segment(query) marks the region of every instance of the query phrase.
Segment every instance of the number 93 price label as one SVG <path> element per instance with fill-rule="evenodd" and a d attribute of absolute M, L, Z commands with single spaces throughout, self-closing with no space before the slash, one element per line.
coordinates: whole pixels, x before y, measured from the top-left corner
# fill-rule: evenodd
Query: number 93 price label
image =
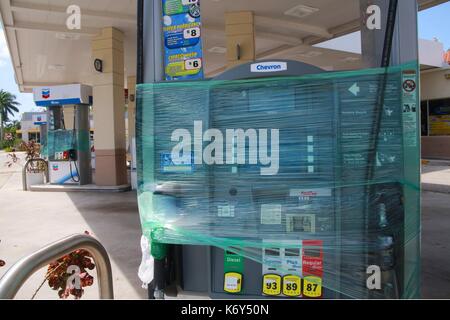
<path fill-rule="evenodd" d="M 322 279 L 317 277 L 311 277 L 313 276 L 309 277 L 305 277 L 303 281 L 303 295 L 304 297 L 313 298 L 318 298 L 322 297 Z"/>
<path fill-rule="evenodd" d="M 302 292 L 301 282 L 301 278 L 297 276 L 293 276 L 292 275 L 288 276 L 283 277 L 283 295 L 287 296 L 288 297 L 300 297 Z"/>
<path fill-rule="evenodd" d="M 281 295 L 282 287 L 282 279 L 280 276 L 276 275 L 265 275 L 263 281 L 263 294 L 269 296 L 277 296 Z"/>

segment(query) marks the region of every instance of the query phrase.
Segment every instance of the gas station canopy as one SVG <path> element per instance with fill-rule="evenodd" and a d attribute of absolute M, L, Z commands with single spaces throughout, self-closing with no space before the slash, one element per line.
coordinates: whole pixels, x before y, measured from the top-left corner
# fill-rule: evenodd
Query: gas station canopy
<path fill-rule="evenodd" d="M 114 27 L 124 32 L 125 60 L 125 77 L 135 75 L 136 63 L 136 0 L 19 0 L 0 0 L 0 13 L 15 71 L 17 83 L 22 92 L 30 92 L 34 87 L 75 83 L 84 83 L 90 85 L 95 74 L 92 58 L 91 39 L 100 33 L 102 28 Z M 225 13 L 235 11 L 254 11 L 256 31 L 256 56 L 257 60 L 277 58 L 297 60 L 331 70 L 344 70 L 361 68 L 360 54 L 320 48 L 311 46 L 359 30 L 360 25 L 359 12 L 359 0 L 285 0 L 281 1 L 259 0 L 257 7 L 254 0 L 202 0 L 202 16 L 206 76 L 213 76 L 224 71 L 226 67 L 226 53 Z M 66 10 L 71 5 L 78 5 L 81 9 L 81 30 L 68 30 L 66 26 L 67 15 Z M 446 2 L 443 0 L 419 0 L 421 10 Z M 312 12 L 304 8 L 315 8 Z"/>

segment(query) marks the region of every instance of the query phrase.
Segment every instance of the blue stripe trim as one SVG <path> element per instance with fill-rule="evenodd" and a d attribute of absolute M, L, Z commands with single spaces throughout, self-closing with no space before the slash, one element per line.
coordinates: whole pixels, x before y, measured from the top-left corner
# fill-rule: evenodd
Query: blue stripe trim
<path fill-rule="evenodd" d="M 67 181 L 72 180 L 72 174 L 71 176 L 70 174 L 66 176 L 57 181 L 56 184 L 62 185 L 66 183 Z M 79 178 L 76 172 L 73 172 L 73 177 Z"/>
<path fill-rule="evenodd" d="M 35 101 L 36 106 L 42 107 L 53 106 L 61 105 L 76 104 L 81 104 L 81 99 L 79 98 L 72 98 L 74 99 L 70 99 L 50 100 Z"/>

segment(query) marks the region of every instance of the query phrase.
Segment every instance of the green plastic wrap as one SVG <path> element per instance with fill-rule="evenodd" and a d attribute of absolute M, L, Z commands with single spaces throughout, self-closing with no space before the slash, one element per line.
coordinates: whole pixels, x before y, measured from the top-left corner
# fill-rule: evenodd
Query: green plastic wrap
<path fill-rule="evenodd" d="M 300 250 L 302 258 L 299 277 L 314 276 L 320 278 L 324 289 L 336 293 L 333 297 L 368 298 L 418 298 L 420 291 L 420 175 L 419 98 L 417 62 L 396 67 L 343 72 L 332 72 L 306 76 L 232 81 L 203 81 L 144 84 L 138 86 L 138 106 L 137 131 L 139 206 L 144 235 L 153 243 L 212 246 L 236 253 L 270 268 L 270 251 L 283 252 L 284 258 L 293 250 Z M 371 287 L 370 276 L 381 270 L 383 286 L 381 290 Z M 290 272 L 289 266 L 276 266 L 284 275 Z"/>
<path fill-rule="evenodd" d="M 42 149 L 42 156 L 53 160 L 55 156 L 55 153 L 60 152 L 67 151 L 72 149 L 84 152 L 90 152 L 90 135 L 89 131 L 85 130 L 53 130 L 48 132 L 47 136 L 46 141 Z"/>
<path fill-rule="evenodd" d="M 74 148 L 74 134 L 72 130 L 53 130 L 48 132 L 43 154 L 45 157 L 49 157 L 53 158 L 56 152 L 60 152 L 69 150 Z"/>

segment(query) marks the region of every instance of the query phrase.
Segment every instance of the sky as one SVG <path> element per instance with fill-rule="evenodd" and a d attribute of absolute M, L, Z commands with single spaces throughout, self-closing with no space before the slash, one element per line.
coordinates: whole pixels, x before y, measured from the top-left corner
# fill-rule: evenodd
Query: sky
<path fill-rule="evenodd" d="M 431 39 L 436 38 L 443 43 L 445 49 L 450 49 L 450 2 L 448 2 L 439 6 L 423 11 L 419 13 L 419 38 L 432 40 Z M 6 40 L 0 23 L 0 89 L 8 91 L 16 95 L 18 100 L 21 104 L 20 111 L 24 112 L 40 110 L 34 105 L 33 99 L 31 94 L 24 94 L 20 93 L 15 82 L 14 73 L 6 43 Z M 347 41 L 353 41 L 355 40 L 348 36 Z M 20 119 L 20 115 L 16 115 L 16 119 Z M 346 41 L 345 37 L 342 41 Z"/>

